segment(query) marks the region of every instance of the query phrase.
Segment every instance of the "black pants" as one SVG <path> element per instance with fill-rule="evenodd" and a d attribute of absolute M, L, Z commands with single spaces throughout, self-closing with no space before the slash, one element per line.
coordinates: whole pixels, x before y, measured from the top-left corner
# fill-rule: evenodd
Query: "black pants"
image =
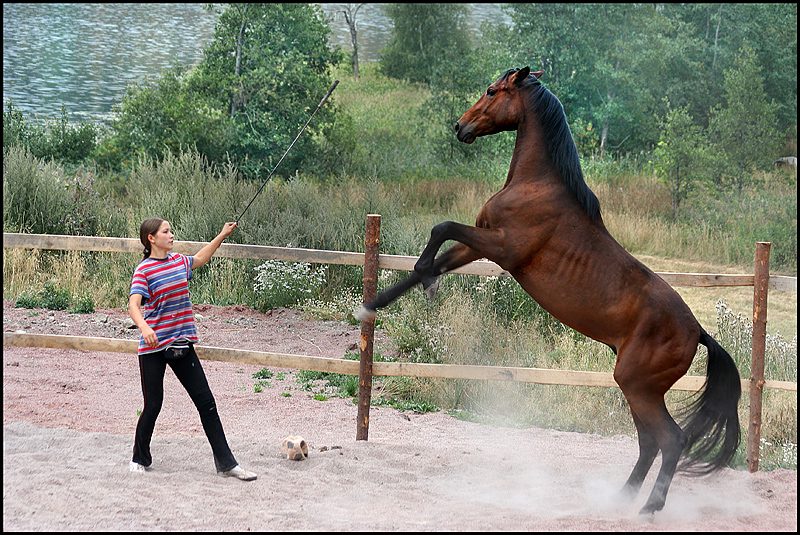
<path fill-rule="evenodd" d="M 133 461 L 144 466 L 150 466 L 152 462 L 150 445 L 156 421 L 163 403 L 163 381 L 167 364 L 169 364 L 176 376 L 189 394 L 199 413 L 204 430 L 211 446 L 217 471 L 226 471 L 235 467 L 237 463 L 228 445 L 216 407 L 215 400 L 211 391 L 199 360 L 193 348 L 189 348 L 188 354 L 177 360 L 166 361 L 165 350 L 138 356 L 144 401 L 144 406 L 137 424 L 133 454 Z"/>

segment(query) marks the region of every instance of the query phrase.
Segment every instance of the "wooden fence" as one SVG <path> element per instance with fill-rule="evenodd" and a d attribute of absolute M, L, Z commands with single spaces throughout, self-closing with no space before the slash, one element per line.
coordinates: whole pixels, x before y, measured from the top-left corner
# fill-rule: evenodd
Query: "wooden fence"
<path fill-rule="evenodd" d="M 360 361 L 201 346 L 197 347 L 198 356 L 204 359 L 337 373 L 359 375 L 359 396 L 356 440 L 368 440 L 370 396 L 373 376 L 404 376 L 527 382 L 543 384 L 604 387 L 616 387 L 612 373 L 513 367 L 372 362 L 374 329 L 374 321 L 362 322 L 360 345 Z M 743 392 L 750 392 L 750 411 L 747 455 L 750 472 L 758 469 L 761 428 L 761 405 L 764 388 L 797 391 L 797 382 L 764 380 L 764 360 L 766 333 L 767 297 L 770 289 L 797 293 L 797 277 L 769 276 L 769 243 L 758 242 L 756 246 L 754 274 L 657 273 L 672 286 L 714 287 L 729 286 L 750 286 L 754 287 L 752 377 L 742 381 Z M 364 266 L 364 300 L 372 299 L 377 291 L 377 269 L 412 270 L 418 257 L 379 254 L 380 215 L 367 215 L 365 253 L 233 244 L 223 244 L 214 256 L 241 259 L 274 260 Z M 137 239 L 125 238 L 4 233 L 4 248 L 48 249 L 82 251 L 141 253 L 141 244 Z M 4 346 L 42 347 L 115 352 L 137 352 L 137 342 L 132 340 L 4 332 Z M 486 260 L 478 260 L 453 272 L 483 276 L 507 276 L 497 264 Z M 705 376 L 684 376 L 673 386 L 674 390 L 696 391 L 705 383 Z M 194 255 L 206 242 L 175 241 L 174 251 Z"/>

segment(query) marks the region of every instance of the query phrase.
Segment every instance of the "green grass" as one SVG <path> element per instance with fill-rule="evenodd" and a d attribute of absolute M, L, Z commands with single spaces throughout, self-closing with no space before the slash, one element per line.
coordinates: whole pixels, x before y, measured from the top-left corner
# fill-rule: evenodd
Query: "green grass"
<path fill-rule="evenodd" d="M 262 369 L 252 374 L 252 378 L 264 380 L 269 379 L 273 377 L 273 372 L 267 368 L 262 368 Z"/>

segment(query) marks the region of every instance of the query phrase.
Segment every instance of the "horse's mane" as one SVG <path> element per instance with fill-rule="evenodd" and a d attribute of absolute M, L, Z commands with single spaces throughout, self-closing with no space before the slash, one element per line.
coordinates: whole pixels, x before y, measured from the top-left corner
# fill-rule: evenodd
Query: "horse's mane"
<path fill-rule="evenodd" d="M 582 171 L 576 146 L 573 139 L 562 104 L 555 95 L 545 88 L 537 78 L 531 74 L 525 81 L 523 87 L 530 88 L 528 95 L 528 102 L 534 112 L 538 116 L 548 148 L 551 159 L 558 170 L 567 189 L 573 194 L 592 221 L 600 220 L 600 207 L 598 199 L 586 183 Z M 519 69 L 511 69 L 505 73 L 504 78 L 515 72 Z"/>

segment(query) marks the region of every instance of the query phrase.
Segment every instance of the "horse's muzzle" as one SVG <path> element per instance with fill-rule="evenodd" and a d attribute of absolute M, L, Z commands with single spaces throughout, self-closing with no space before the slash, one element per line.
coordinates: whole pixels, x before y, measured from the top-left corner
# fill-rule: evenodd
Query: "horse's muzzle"
<path fill-rule="evenodd" d="M 476 139 L 475 135 L 472 128 L 462 128 L 460 122 L 456 122 L 454 126 L 454 130 L 458 140 L 465 143 L 470 144 Z"/>

